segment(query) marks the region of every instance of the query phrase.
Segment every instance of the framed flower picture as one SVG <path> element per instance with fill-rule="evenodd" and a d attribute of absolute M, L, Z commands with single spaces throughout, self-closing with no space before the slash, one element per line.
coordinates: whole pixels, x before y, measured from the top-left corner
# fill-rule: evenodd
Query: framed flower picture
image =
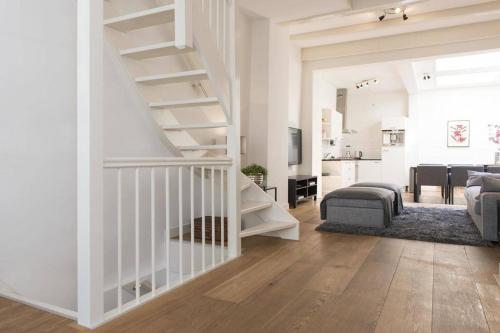
<path fill-rule="evenodd" d="M 470 120 L 454 120 L 452 121 L 448 121 L 447 138 L 447 143 L 448 147 L 470 147 Z"/>
<path fill-rule="evenodd" d="M 489 126 L 488 124 L 489 135 L 488 133 L 489 142 L 499 147 L 500 147 L 500 125 L 498 125 L 490 124 Z"/>

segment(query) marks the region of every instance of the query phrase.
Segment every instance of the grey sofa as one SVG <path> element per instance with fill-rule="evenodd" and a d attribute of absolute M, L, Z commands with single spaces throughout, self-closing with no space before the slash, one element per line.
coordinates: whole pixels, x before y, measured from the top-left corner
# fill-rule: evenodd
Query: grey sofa
<path fill-rule="evenodd" d="M 480 232 L 484 240 L 491 241 L 499 241 L 499 227 L 500 219 L 499 221 L 500 213 L 500 192 L 488 192 L 480 193 L 481 186 L 470 186 L 465 189 L 465 196 L 467 203 L 467 210 Z"/>

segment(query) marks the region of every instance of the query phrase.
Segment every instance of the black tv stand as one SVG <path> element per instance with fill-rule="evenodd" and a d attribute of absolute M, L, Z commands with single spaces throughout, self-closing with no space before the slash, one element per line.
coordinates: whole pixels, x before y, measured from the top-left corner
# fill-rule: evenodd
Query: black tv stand
<path fill-rule="evenodd" d="M 318 185 L 317 176 L 297 175 L 288 178 L 288 200 L 290 208 L 296 208 L 298 201 L 313 198 L 315 202 L 317 199 L 317 191 Z"/>

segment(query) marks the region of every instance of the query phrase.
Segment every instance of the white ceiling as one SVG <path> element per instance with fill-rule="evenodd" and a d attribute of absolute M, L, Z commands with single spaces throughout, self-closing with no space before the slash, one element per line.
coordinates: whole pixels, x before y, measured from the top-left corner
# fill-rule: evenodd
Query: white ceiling
<path fill-rule="evenodd" d="M 406 91 L 411 94 L 425 91 L 445 89 L 460 87 L 500 86 L 500 76 L 496 82 L 482 83 L 472 83 L 457 84 L 456 86 L 440 87 L 436 84 L 436 77 L 442 74 L 462 74 L 471 73 L 471 70 L 458 70 L 453 73 L 443 73 L 437 72 L 435 66 L 436 60 L 444 57 L 434 57 L 431 58 L 393 62 L 380 63 L 347 67 L 335 68 L 320 71 L 323 78 L 338 88 L 348 88 L 351 92 L 355 91 L 360 93 L 364 92 L 379 93 L 399 91 Z M 360 89 L 356 89 L 356 83 L 370 79 L 376 79 L 380 82 L 375 85 L 371 85 Z M 492 50 L 485 52 L 478 52 L 462 54 L 463 55 L 485 54 L 491 52 L 500 52 L 500 50 Z M 430 74 L 431 80 L 423 80 L 424 74 Z M 491 67 L 491 71 L 500 71 L 500 67 Z M 488 67 L 480 68 L 476 71 L 487 71 Z M 460 55 L 452 55 L 455 57 Z"/>
<path fill-rule="evenodd" d="M 293 41 L 300 47 L 307 47 L 346 42 L 413 32 L 495 20 L 500 20 L 500 1 L 496 0 L 404 0 L 400 1 L 392 0 L 240 0 L 240 6 L 247 12 L 254 16 L 264 17 L 288 26 Z M 406 9 L 409 20 L 403 21 L 401 15 L 388 17 L 381 23 L 378 19 L 383 9 L 398 6 Z"/>
<path fill-rule="evenodd" d="M 406 89 L 398 69 L 398 63 L 381 63 L 379 64 L 375 64 L 337 68 L 322 71 L 323 78 L 338 88 L 356 89 L 356 83 L 364 80 L 375 79 L 379 80 L 378 84 L 362 88 L 357 91 L 362 92 L 384 92 L 401 91 Z"/>
<path fill-rule="evenodd" d="M 403 21 L 401 15 L 386 18 L 383 22 L 379 22 L 378 17 L 382 12 L 373 10 L 352 14 L 347 14 L 334 16 L 292 24 L 290 28 L 291 37 L 300 47 L 307 47 L 381 37 L 414 32 L 488 21 L 500 19 L 500 1 L 480 0 L 431 0 L 409 5 L 405 9 L 410 20 Z"/>
<path fill-rule="evenodd" d="M 240 0 L 239 3 L 242 8 L 254 15 L 271 19 L 278 22 L 284 21 L 301 19 L 322 14 L 342 11 L 351 9 L 351 4 L 350 0 Z"/>

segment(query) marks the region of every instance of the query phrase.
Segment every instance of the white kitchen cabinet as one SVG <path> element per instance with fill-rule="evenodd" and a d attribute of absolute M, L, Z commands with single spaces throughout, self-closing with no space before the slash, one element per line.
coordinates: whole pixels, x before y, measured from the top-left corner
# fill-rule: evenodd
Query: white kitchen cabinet
<path fill-rule="evenodd" d="M 406 186 L 408 182 L 408 178 L 406 172 L 406 154 L 404 146 L 394 146 L 390 147 L 382 147 L 382 181 L 386 183 L 396 184 L 402 188 Z"/>
<path fill-rule="evenodd" d="M 323 161 L 322 166 L 323 164 L 322 171 L 325 176 L 322 177 L 323 181 L 322 188 L 323 195 L 336 189 L 346 187 L 351 185 L 356 182 L 356 161 L 347 160 L 349 161 Z"/>
<path fill-rule="evenodd" d="M 382 162 L 379 160 L 361 160 L 356 162 L 357 164 L 357 177 L 356 182 L 382 182 Z"/>
<path fill-rule="evenodd" d="M 342 187 L 347 187 L 351 185 L 356 183 L 356 161 L 341 161 L 342 179 Z"/>
<path fill-rule="evenodd" d="M 384 117 L 382 120 L 382 125 L 381 123 L 382 130 L 402 130 L 406 129 L 407 125 L 408 118 L 404 117 Z"/>

